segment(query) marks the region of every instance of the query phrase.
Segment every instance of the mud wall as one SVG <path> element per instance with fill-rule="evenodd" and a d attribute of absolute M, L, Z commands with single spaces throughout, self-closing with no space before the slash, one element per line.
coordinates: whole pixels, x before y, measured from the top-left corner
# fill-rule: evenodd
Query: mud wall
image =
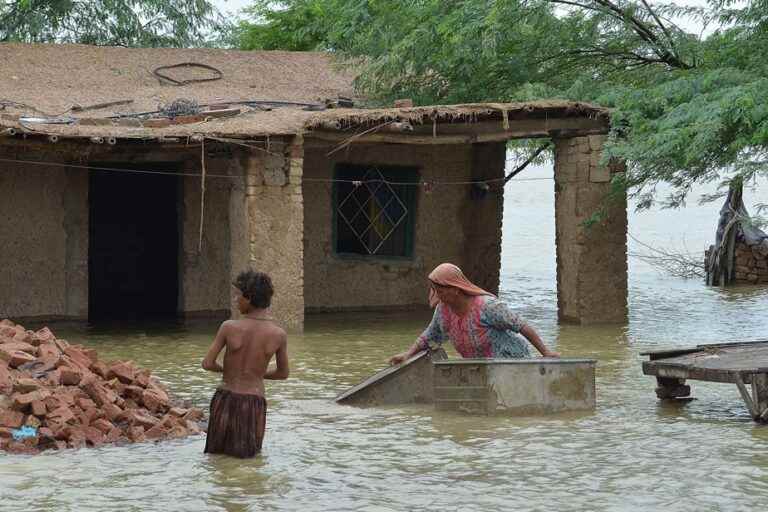
<path fill-rule="evenodd" d="M 470 185 L 440 185 L 441 182 L 482 180 L 502 177 L 504 172 L 505 145 L 501 143 L 476 145 L 429 146 L 373 144 L 359 144 L 326 156 L 333 146 L 309 145 L 304 150 L 304 299 L 308 311 L 402 307 L 427 304 L 427 273 L 441 262 L 452 262 L 462 267 L 469 277 L 494 292 L 499 286 L 501 224 L 503 187 L 497 184 L 488 191 L 473 197 Z M 416 198 L 413 256 L 403 258 L 338 255 L 333 246 L 333 184 L 326 181 L 334 176 L 334 170 L 338 164 L 404 166 L 418 168 L 421 181 L 433 184 L 420 188 Z"/>

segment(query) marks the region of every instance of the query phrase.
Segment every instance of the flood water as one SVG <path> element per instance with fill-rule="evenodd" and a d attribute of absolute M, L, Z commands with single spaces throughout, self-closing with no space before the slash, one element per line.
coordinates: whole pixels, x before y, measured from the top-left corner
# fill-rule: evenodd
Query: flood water
<path fill-rule="evenodd" d="M 34 457 L 0 455 L 0 510 L 17 511 L 210 511 L 360 511 L 643 510 L 692 511 L 757 509 L 768 503 L 768 427 L 752 423 L 734 385 L 691 382 L 695 401 L 681 406 L 661 405 L 654 396 L 655 380 L 642 375 L 640 351 L 707 342 L 768 338 L 768 287 L 707 288 L 698 280 L 688 281 L 663 275 L 641 261 L 630 259 L 630 318 L 628 326 L 606 327 L 558 326 L 556 319 L 553 185 L 550 168 L 528 171 L 508 185 L 504 220 L 502 294 L 562 355 L 597 358 L 598 407 L 594 413 L 531 418 L 492 418 L 436 413 L 427 406 L 362 410 L 333 404 L 332 397 L 381 368 L 389 356 L 409 345 L 429 318 L 422 313 L 309 316 L 305 335 L 290 337 L 291 379 L 268 384 L 269 417 L 263 455 L 249 462 L 202 454 L 204 438 L 46 454 Z M 217 380 L 198 366 L 217 327 L 205 322 L 174 325 L 149 325 L 91 329 L 55 325 L 58 336 L 97 348 L 103 359 L 129 359 L 153 370 L 177 396 L 205 408 Z M 719 204 L 630 215 L 630 233 L 645 243 L 700 252 L 713 240 Z M 766 200 L 745 192 L 748 205 Z M 630 251 L 643 250 L 631 241 Z"/>

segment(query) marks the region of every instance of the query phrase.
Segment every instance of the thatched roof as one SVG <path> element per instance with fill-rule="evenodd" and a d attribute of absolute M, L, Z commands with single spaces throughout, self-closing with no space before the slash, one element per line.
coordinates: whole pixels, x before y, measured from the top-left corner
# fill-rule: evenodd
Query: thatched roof
<path fill-rule="evenodd" d="M 337 66 L 327 54 L 312 52 L 248 52 L 212 49 L 135 49 L 78 45 L 46 45 L 0 44 L 0 132 L 14 131 L 68 137 L 104 137 L 150 139 L 170 137 L 208 136 L 249 138 L 270 135 L 291 135 L 314 129 L 345 129 L 391 121 L 406 121 L 413 124 L 471 122 L 489 119 L 505 120 L 523 117 L 574 117 L 607 118 L 607 110 L 585 104 L 559 101 L 507 104 L 478 104 L 387 109 L 334 108 L 323 111 L 307 110 L 301 105 L 274 105 L 270 107 L 243 102 L 266 101 L 323 105 L 340 97 L 354 98 L 353 75 Z M 178 99 L 191 100 L 202 106 L 227 104 L 240 112 L 229 117 L 215 118 L 202 113 L 198 118 L 190 117 L 178 124 L 158 126 L 158 114 L 135 115 L 160 110 Z M 199 63 L 216 69 L 189 68 L 160 71 L 178 81 L 217 77 L 220 70 L 221 79 L 176 85 L 153 74 L 157 68 L 188 62 Z M 40 119 L 67 119 L 69 124 L 39 123 Z M 39 119 L 30 123 L 29 116 Z"/>

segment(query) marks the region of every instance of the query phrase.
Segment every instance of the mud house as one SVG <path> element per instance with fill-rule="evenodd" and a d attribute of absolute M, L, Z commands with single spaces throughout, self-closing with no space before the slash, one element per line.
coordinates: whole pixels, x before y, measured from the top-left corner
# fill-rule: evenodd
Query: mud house
<path fill-rule="evenodd" d="M 586 323 L 623 321 L 626 317 L 626 205 L 615 203 L 606 221 L 587 232 L 582 225 L 606 192 L 611 170 L 600 165 L 600 152 L 608 124 L 607 112 L 591 105 L 556 101 L 518 104 L 483 104 L 375 109 L 358 108 L 350 75 L 334 66 L 327 55 L 317 53 L 251 52 L 199 49 L 134 49 L 64 45 L 0 45 L 0 311 L 0 317 L 97 319 L 121 313 L 207 315 L 229 312 L 231 276 L 249 265 L 272 273 L 280 293 L 275 302 L 276 315 L 292 328 L 301 329 L 306 311 L 407 307 L 426 304 L 424 275 L 440 261 L 453 261 L 489 290 L 498 289 L 506 141 L 516 138 L 554 139 L 559 305 L 561 319 Z"/>

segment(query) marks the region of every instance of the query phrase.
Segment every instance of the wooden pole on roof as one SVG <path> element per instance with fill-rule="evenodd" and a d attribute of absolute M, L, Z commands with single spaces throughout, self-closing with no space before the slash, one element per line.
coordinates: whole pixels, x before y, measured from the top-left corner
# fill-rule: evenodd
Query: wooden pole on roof
<path fill-rule="evenodd" d="M 206 176 L 205 155 L 205 138 L 203 138 L 201 144 L 201 166 L 202 170 L 201 179 L 201 195 L 200 218 L 199 232 L 198 253 L 200 254 L 202 250 L 204 216 L 205 192 L 205 180 Z"/>

